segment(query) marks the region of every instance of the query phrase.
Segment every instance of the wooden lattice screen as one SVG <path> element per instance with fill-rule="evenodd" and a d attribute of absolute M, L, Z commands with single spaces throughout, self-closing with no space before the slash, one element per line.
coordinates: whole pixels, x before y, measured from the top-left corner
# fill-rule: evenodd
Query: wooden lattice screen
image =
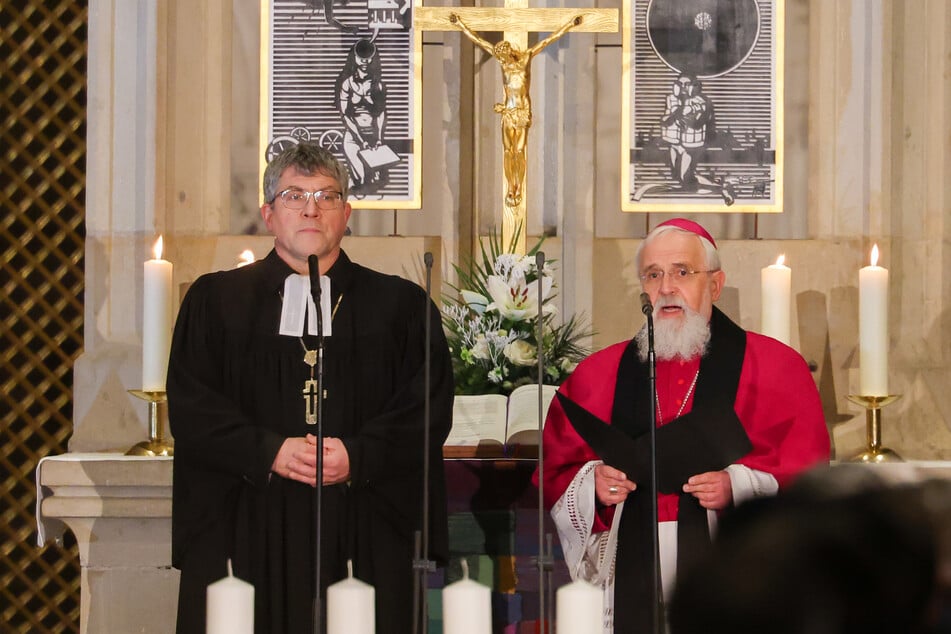
<path fill-rule="evenodd" d="M 0 234 L 0 321 L 0 601 L 0 632 L 77 632 L 79 628 L 79 562 L 75 541 L 68 537 L 64 545 L 36 546 L 35 502 L 35 470 L 40 457 L 64 452 L 72 427 L 72 367 L 82 348 L 84 274 L 83 269 L 84 236 L 87 2 L 74 0 L 3 0 L 0 4 Z"/>

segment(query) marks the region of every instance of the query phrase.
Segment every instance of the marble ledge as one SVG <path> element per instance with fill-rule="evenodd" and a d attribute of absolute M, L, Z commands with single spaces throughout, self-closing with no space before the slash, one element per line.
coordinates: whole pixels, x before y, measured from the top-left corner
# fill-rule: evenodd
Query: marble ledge
<path fill-rule="evenodd" d="M 172 463 L 171 458 L 146 458 L 104 453 L 90 454 L 77 453 L 43 458 L 37 468 L 37 533 L 40 547 L 51 540 L 59 540 L 67 529 L 76 536 L 82 567 L 166 567 L 171 565 Z"/>
<path fill-rule="evenodd" d="M 37 506 L 36 511 L 39 545 L 61 537 L 67 527 L 74 532 L 80 544 L 81 555 L 96 555 L 95 545 L 101 540 L 92 537 L 97 533 L 117 533 L 122 542 L 121 534 L 131 530 L 146 531 L 156 539 L 155 545 L 169 544 L 172 509 L 172 458 L 133 457 L 109 453 L 81 454 L 77 453 L 43 458 L 37 468 Z M 885 481 L 893 483 L 911 482 L 932 478 L 951 478 L 951 461 L 910 461 L 865 466 L 876 469 Z M 163 566 L 168 564 L 166 552 L 160 558 Z M 154 553 L 148 553 L 147 559 L 154 562 L 156 558 Z M 839 465 L 860 463 L 833 463 Z"/>
<path fill-rule="evenodd" d="M 37 468 L 38 479 L 42 485 L 52 488 L 57 487 L 111 487 L 140 489 L 144 492 L 151 488 L 171 488 L 172 472 L 172 459 L 167 457 L 145 457 L 127 456 L 116 453 L 76 453 L 45 457 Z M 122 493 L 115 493 L 115 497 L 122 497 Z"/>

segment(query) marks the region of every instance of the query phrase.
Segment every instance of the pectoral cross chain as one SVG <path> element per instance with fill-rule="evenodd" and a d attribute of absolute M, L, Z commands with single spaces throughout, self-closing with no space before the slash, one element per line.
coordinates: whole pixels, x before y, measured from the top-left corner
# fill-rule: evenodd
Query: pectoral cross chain
<path fill-rule="evenodd" d="M 310 367 L 310 378 L 304 382 L 302 393 L 305 403 L 305 420 L 308 425 L 317 425 L 319 421 L 317 404 L 319 391 L 319 387 L 318 382 L 315 378 L 315 367 L 318 362 L 318 349 L 311 350 L 307 348 L 302 337 L 300 339 L 301 346 L 304 350 L 304 363 Z M 338 297 L 331 314 L 331 324 L 338 310 L 343 297 L 343 292 Z M 324 400 L 328 397 L 328 393 L 326 389 L 322 391 Z"/>

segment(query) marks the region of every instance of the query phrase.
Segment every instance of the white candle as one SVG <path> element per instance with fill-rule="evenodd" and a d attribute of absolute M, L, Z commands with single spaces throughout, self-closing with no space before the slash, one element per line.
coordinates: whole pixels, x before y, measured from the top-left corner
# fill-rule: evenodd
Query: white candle
<path fill-rule="evenodd" d="M 172 281 L 173 265 L 168 261 L 161 259 L 163 242 L 160 235 L 153 248 L 154 258 L 145 262 L 144 267 L 143 306 L 143 357 L 142 382 L 144 391 L 164 391 L 166 386 L 166 378 L 171 341 L 173 317 L 172 302 Z"/>
<path fill-rule="evenodd" d="M 249 264 L 253 263 L 255 260 L 255 256 L 253 252 L 249 249 L 245 249 L 239 256 L 239 260 L 235 268 L 240 268 Z"/>
<path fill-rule="evenodd" d="M 352 562 L 348 560 L 348 577 L 340 582 L 330 585 L 327 589 L 327 634 L 375 634 L 375 591 L 373 587 L 353 577 Z"/>
<path fill-rule="evenodd" d="M 887 332 L 888 312 L 888 270 L 877 265 L 879 251 L 876 243 L 871 250 L 870 266 L 864 267 L 859 271 L 859 302 L 860 313 L 859 336 L 860 394 L 864 396 L 888 396 L 888 336 Z"/>
<path fill-rule="evenodd" d="M 790 345 L 790 312 L 791 272 L 790 268 L 784 265 L 784 256 L 780 255 L 775 264 L 761 268 L 762 312 L 762 319 L 761 332 L 786 344 Z"/>
<path fill-rule="evenodd" d="M 491 634 L 491 601 L 489 588 L 469 579 L 467 562 L 462 559 L 463 571 L 463 579 L 447 586 L 443 590 L 443 630 L 445 634 Z"/>
<path fill-rule="evenodd" d="M 556 626 L 558 632 L 569 632 L 573 634 L 603 634 L 603 594 L 602 590 L 587 582 L 579 580 L 561 587 L 556 593 Z"/>
<path fill-rule="evenodd" d="M 206 634 L 254 634 L 254 586 L 233 576 L 231 561 L 227 563 L 228 571 L 228 576 L 208 586 L 206 592 L 207 601 L 206 616 Z"/>

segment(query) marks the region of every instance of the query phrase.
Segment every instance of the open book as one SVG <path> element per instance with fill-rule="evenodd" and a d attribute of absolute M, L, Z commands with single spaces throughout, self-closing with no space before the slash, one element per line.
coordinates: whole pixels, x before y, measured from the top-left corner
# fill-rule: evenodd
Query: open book
<path fill-rule="evenodd" d="M 529 445 L 537 447 L 539 440 L 538 405 L 538 384 L 517 387 L 508 397 L 501 395 L 456 395 L 454 403 L 452 428 L 444 446 L 448 448 L 465 448 L 469 451 L 444 451 L 445 455 L 463 457 L 493 454 L 504 455 L 502 448 Z M 557 386 L 543 385 L 542 390 L 542 421 L 547 414 L 548 408 L 557 390 Z M 489 451 L 472 451 L 473 448 Z M 538 454 L 536 450 L 528 453 Z"/>

